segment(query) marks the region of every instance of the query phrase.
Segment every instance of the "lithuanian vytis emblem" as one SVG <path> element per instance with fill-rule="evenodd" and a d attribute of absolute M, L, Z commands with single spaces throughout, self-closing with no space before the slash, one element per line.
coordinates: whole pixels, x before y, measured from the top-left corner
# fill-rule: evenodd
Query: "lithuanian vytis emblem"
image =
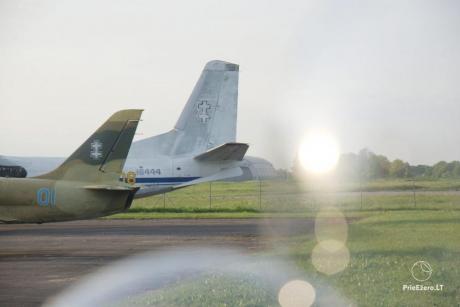
<path fill-rule="evenodd" d="M 102 157 L 103 153 L 103 146 L 102 142 L 97 139 L 96 139 L 92 141 L 90 145 L 91 146 L 90 151 L 90 157 L 94 160 L 98 160 Z"/>

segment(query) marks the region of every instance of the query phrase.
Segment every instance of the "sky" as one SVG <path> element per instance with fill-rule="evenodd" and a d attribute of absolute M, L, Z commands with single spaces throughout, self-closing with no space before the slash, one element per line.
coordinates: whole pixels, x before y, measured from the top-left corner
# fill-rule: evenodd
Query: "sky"
<path fill-rule="evenodd" d="M 136 140 L 168 131 L 173 127 L 206 62 L 218 59 L 240 64 L 238 127 L 238 141 L 250 143 L 249 154 L 269 159 L 277 167 L 290 168 L 302 138 L 311 130 L 326 131 L 336 137 L 342 152 L 355 152 L 365 148 L 393 159 L 400 158 L 414 164 L 431 164 L 440 160 L 460 160 L 460 2 L 452 0 L 374 1 L 263 1 L 257 0 L 135 1 L 0 0 L 0 154 L 31 156 L 67 156 L 110 115 L 118 109 L 141 108 L 145 110 Z"/>

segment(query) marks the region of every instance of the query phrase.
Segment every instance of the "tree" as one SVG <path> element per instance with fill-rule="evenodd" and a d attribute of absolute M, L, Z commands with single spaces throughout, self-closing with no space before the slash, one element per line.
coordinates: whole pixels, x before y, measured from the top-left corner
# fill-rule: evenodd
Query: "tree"
<path fill-rule="evenodd" d="M 415 166 L 410 166 L 410 170 L 409 168 L 411 178 L 412 177 L 427 177 L 431 176 L 432 171 L 432 167 L 427 165 L 419 165 Z"/>
<path fill-rule="evenodd" d="M 386 177 L 389 175 L 390 169 L 391 164 L 387 157 L 383 155 L 377 155 L 376 157 L 379 167 L 380 178 L 381 177 Z"/>
<path fill-rule="evenodd" d="M 404 178 L 409 176 L 410 174 L 410 165 L 406 162 L 403 161 L 399 159 L 395 159 L 397 160 L 392 161 L 390 165 L 389 173 L 391 177 L 400 178 Z"/>
<path fill-rule="evenodd" d="M 460 161 L 453 161 L 452 163 L 454 164 L 453 168 L 451 174 L 452 172 L 452 176 L 457 178 L 460 177 Z"/>
<path fill-rule="evenodd" d="M 366 179 L 375 179 L 387 177 L 389 173 L 390 165 L 388 158 L 382 155 L 378 155 L 366 149 L 362 149 L 359 153 L 358 158 L 358 163 L 361 176 Z"/>
<path fill-rule="evenodd" d="M 351 153 L 345 153 L 347 154 L 342 154 L 339 159 L 336 169 L 336 171 L 339 177 L 346 179 L 359 179 L 360 173 L 359 162 L 359 158 L 357 154 Z"/>
<path fill-rule="evenodd" d="M 439 178 L 444 177 L 447 175 L 448 171 L 448 166 L 447 162 L 443 161 L 440 161 L 433 166 L 432 172 L 432 176 L 435 178 Z"/>
<path fill-rule="evenodd" d="M 413 166 L 403 160 L 399 159 L 390 162 L 386 156 L 382 155 L 378 155 L 365 148 L 360 150 L 358 154 L 352 153 L 342 154 L 339 159 L 335 174 L 344 179 L 356 180 L 357 179 L 364 180 L 385 178 L 389 177 L 396 178 L 421 177 L 446 178 L 460 178 L 460 161 L 450 161 L 452 162 L 441 161 L 432 166 L 426 165 L 419 165 Z M 294 176 L 299 177 L 305 176 L 304 172 L 300 164 L 298 157 L 296 157 L 292 170 Z"/>

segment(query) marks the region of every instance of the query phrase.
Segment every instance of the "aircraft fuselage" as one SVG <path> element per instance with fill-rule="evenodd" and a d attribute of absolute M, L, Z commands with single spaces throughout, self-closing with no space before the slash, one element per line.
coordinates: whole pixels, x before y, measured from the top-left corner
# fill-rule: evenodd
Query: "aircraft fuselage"
<path fill-rule="evenodd" d="M 89 184 L 82 182 L 28 178 L 0 178 L 0 222 L 11 223 L 35 223 L 52 222 L 73 220 L 93 218 L 108 215 L 122 211 L 127 208 L 128 191 L 119 191 L 117 194 L 112 191 L 94 190 L 88 190 L 84 188 Z"/>
<path fill-rule="evenodd" d="M 134 173 L 136 186 L 141 188 L 136 195 L 136 197 L 143 197 L 163 193 L 171 190 L 175 187 L 219 172 L 224 169 L 238 167 L 241 161 L 215 162 L 201 162 L 189 157 L 184 157 L 172 158 L 165 156 L 160 158 L 132 159 L 128 160 L 124 168 L 124 174 Z"/>

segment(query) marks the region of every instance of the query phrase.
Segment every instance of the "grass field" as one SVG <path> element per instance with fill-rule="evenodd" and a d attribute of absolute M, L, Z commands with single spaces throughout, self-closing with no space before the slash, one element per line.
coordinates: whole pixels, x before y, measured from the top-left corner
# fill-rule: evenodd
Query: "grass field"
<path fill-rule="evenodd" d="M 233 183 L 217 182 L 193 186 L 173 192 L 135 200 L 130 210 L 125 213 L 115 215 L 108 218 L 243 218 L 287 216 L 292 217 L 310 215 L 314 212 L 326 206 L 335 206 L 345 211 L 416 210 L 422 209 L 429 210 L 455 210 L 460 209 L 460 181 L 454 180 L 419 181 L 395 180 L 380 180 L 363 184 L 355 183 L 340 184 L 322 183 L 300 183 L 292 181 L 253 181 Z"/>
<path fill-rule="evenodd" d="M 290 255 L 295 258 L 296 263 L 315 278 L 325 281 L 335 286 L 346 297 L 350 298 L 360 306 L 458 306 L 460 302 L 460 212 L 456 211 L 396 211 L 380 212 L 349 225 L 348 246 L 351 256 L 349 265 L 343 272 L 327 277 L 317 272 L 312 264 L 310 257 L 315 241 L 311 236 L 300 238 L 298 243 L 293 245 Z M 433 271 L 431 278 L 425 282 L 418 282 L 412 278 L 410 271 L 411 266 L 420 259 L 431 263 Z M 402 291 L 403 284 L 419 284 L 428 285 L 443 284 L 445 288 L 440 292 Z"/>
<path fill-rule="evenodd" d="M 339 297 L 345 306 L 458 306 L 460 302 L 460 211 L 435 210 L 398 211 L 371 211 L 349 225 L 346 245 L 350 253 L 350 260 L 343 270 L 335 274 L 327 275 L 318 271 L 312 261 L 312 251 L 317 243 L 316 235 L 312 234 L 291 238 L 288 242 L 284 242 L 289 248 L 265 252 L 257 256 L 262 258 L 271 257 L 284 259 L 298 270 L 300 278 L 306 280 L 317 290 L 316 304 L 312 306 L 333 306 L 326 302 L 333 295 Z M 278 306 L 278 288 L 265 279 L 257 278 L 250 274 L 225 274 L 208 272 L 200 277 L 182 280 L 165 288 L 148 292 L 122 303 L 123 306 Z M 414 281 L 410 271 L 413 264 L 421 260 L 429 262 L 433 271 L 430 279 L 423 282 Z M 403 285 L 443 285 L 443 291 L 403 291 Z"/>
<path fill-rule="evenodd" d="M 209 183 L 163 195 L 137 200 L 129 212 L 117 215 L 111 218 L 264 218 L 287 217 L 314 218 L 319 210 L 332 206 L 340 210 L 347 218 L 357 218 L 348 226 L 348 239 L 346 245 L 350 253 L 350 261 L 344 270 L 336 274 L 328 275 L 319 272 L 312 262 L 312 251 L 317 243 L 314 234 L 291 238 L 290 242 L 285 242 L 289 248 L 267 254 L 288 259 L 314 287 L 328 287 L 354 306 L 460 306 L 460 195 L 457 191 L 460 185 L 459 181 L 440 180 L 436 181 L 378 181 L 364 184 L 360 190 L 357 184 L 309 187 L 291 182 L 273 182 L 213 183 L 211 187 L 211 198 Z M 216 306 L 278 306 L 276 287 L 248 276 L 233 276 L 210 274 L 196 280 L 185 281 L 167 288 L 156 290 L 130 301 L 128 305 L 195 306 L 211 305 Z M 433 271 L 431 278 L 423 283 L 414 280 L 410 271 L 413 264 L 421 260 L 429 262 Z M 404 285 L 444 285 L 443 291 L 402 291 Z M 317 299 L 317 305 L 321 305 L 321 297 L 329 293 L 323 289 Z"/>

